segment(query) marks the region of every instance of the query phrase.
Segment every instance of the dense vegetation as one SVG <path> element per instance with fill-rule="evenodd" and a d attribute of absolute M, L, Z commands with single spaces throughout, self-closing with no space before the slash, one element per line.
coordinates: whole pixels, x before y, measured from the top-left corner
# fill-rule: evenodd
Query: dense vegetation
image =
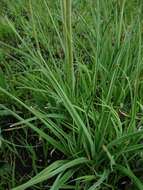
<path fill-rule="evenodd" d="M 32 190 L 45 189 L 56 190 L 60 189 L 83 190 L 121 190 L 119 189 L 143 190 L 143 83 L 143 26 L 143 0 L 0 0 L 0 128 L 0 189 L 22 190 L 27 189 Z"/>

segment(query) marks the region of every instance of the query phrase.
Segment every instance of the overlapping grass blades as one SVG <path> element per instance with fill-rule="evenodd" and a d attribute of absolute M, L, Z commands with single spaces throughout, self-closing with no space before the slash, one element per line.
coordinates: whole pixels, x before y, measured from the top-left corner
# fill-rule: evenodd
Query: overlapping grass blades
<path fill-rule="evenodd" d="M 18 120 L 15 124 L 12 124 L 10 131 L 19 130 L 18 125 L 24 125 L 24 134 L 30 128 L 35 135 L 36 131 L 36 138 L 44 140 L 44 144 L 50 146 L 50 149 L 57 151 L 64 156 L 61 160 L 57 160 L 50 165 L 39 168 L 35 163 L 32 170 L 36 171 L 27 182 L 23 181 L 19 182 L 13 173 L 13 182 L 10 188 L 14 190 L 21 190 L 29 188 L 35 189 L 44 187 L 52 190 L 65 189 L 83 189 L 87 190 L 116 188 L 123 175 L 128 177 L 133 181 L 135 188 L 141 190 L 143 185 L 140 179 L 141 175 L 136 172 L 136 165 L 142 165 L 143 136 L 142 125 L 142 72 L 143 68 L 142 59 L 142 35 L 141 24 L 142 20 L 140 15 L 136 13 L 134 17 L 128 16 L 126 12 L 130 2 L 124 0 L 121 2 L 114 1 L 96 0 L 96 7 L 93 1 L 74 2 L 70 0 L 62 0 L 62 11 L 59 0 L 54 5 L 49 1 L 43 0 L 37 1 L 28 1 L 29 12 L 28 21 L 21 17 L 19 28 L 9 17 L 5 19 L 8 25 L 14 32 L 17 40 L 19 44 L 18 48 L 4 42 L 0 42 L 2 46 L 19 55 L 14 60 L 22 70 L 21 73 L 17 72 L 14 74 L 18 76 L 15 85 L 8 88 L 2 85 L 0 87 L 0 93 L 12 101 L 12 105 L 0 105 L 2 112 L 7 112 Z M 13 146 L 16 151 L 16 145 L 4 138 L 6 136 L 1 136 L 1 142 Z M 78 17 L 71 16 L 71 8 L 73 5 L 73 14 Z M 78 5 L 82 11 L 76 11 Z M 50 152 L 47 146 L 45 152 Z M 17 110 L 22 110 L 19 115 Z M 72 26 L 74 26 L 74 32 L 72 32 Z M 25 135 L 21 133 L 21 139 Z M 12 153 L 10 147 L 8 152 Z M 140 9 L 139 4 L 136 9 Z M 55 6 L 57 11 L 53 11 Z M 53 45 L 50 38 L 54 41 Z M 23 57 L 18 60 L 19 56 Z M 35 161 L 34 155 L 32 160 Z M 51 177 L 53 181 L 51 185 Z M 9 130 L 5 129 L 2 132 Z"/>

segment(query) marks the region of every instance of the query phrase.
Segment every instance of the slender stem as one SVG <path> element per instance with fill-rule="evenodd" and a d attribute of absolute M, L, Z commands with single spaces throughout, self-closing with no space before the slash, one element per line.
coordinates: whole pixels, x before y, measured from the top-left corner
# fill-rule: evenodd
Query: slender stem
<path fill-rule="evenodd" d="M 65 66 L 66 72 L 66 77 L 68 84 L 72 91 L 73 93 L 74 89 L 74 73 L 73 58 L 72 35 L 72 25 L 71 21 L 72 7 L 72 0 L 63 0 L 63 12 L 64 28 L 65 45 L 65 58 L 66 62 Z"/>

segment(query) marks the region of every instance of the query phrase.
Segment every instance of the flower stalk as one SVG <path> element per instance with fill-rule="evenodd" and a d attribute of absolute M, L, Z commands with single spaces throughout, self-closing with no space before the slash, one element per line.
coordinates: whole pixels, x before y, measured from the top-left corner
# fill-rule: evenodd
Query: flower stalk
<path fill-rule="evenodd" d="M 73 57 L 73 50 L 72 33 L 72 0 L 63 0 L 63 16 L 64 30 L 65 46 L 65 61 L 66 79 L 68 83 L 69 87 L 72 91 L 73 93 L 74 89 L 74 74 Z"/>

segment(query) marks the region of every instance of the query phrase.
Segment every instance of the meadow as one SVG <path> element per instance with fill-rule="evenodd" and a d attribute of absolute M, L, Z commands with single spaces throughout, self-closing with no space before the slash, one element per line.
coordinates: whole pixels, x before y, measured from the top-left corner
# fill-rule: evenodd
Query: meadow
<path fill-rule="evenodd" d="M 124 190 L 143 190 L 143 0 L 0 0 L 0 190 Z"/>

